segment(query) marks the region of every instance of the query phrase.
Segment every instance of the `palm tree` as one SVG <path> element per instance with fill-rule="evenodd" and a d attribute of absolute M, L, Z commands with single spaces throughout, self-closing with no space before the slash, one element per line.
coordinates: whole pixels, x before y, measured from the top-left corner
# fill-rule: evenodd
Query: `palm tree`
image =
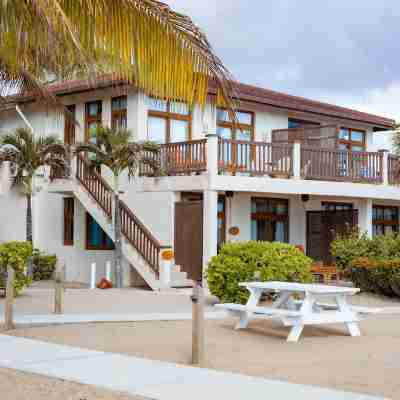
<path fill-rule="evenodd" d="M 68 149 L 62 144 L 56 136 L 35 136 L 30 130 L 23 128 L 17 128 L 14 133 L 6 134 L 0 137 L 0 163 L 9 161 L 13 170 L 12 186 L 22 186 L 26 197 L 26 240 L 32 243 L 32 196 L 35 191 L 34 182 L 34 178 L 35 174 L 40 167 L 48 166 L 61 172 L 68 177 L 69 174 Z"/>
<path fill-rule="evenodd" d="M 216 86 L 218 102 L 233 110 L 233 90 L 232 79 L 221 61 L 215 54 L 205 35 L 192 21 L 189 17 L 173 11 L 167 5 L 155 0 L 22 0 L 14 1 L 0 0 L 0 101 L 12 93 L 30 92 L 34 97 L 58 104 L 57 100 L 43 83 L 81 77 L 90 80 L 100 74 L 113 73 L 118 78 L 141 89 L 155 97 L 204 105 L 211 85 Z"/>
<path fill-rule="evenodd" d="M 114 253 L 114 261 L 116 286 L 119 288 L 123 286 L 122 277 L 122 259 L 121 226 L 119 200 L 120 176 L 124 171 L 128 171 L 128 178 L 131 179 L 136 173 L 141 164 L 146 164 L 155 170 L 159 168 L 155 157 L 150 155 L 154 155 L 158 152 L 159 146 L 151 142 L 141 142 L 143 143 L 130 142 L 131 132 L 127 129 L 98 126 L 92 133 L 92 137 L 89 143 L 82 143 L 75 145 L 74 151 L 76 154 L 81 153 L 85 153 L 89 162 L 93 168 L 103 166 L 109 169 L 113 175 L 113 214 L 114 232 L 115 236 L 114 241 L 115 248 Z"/>

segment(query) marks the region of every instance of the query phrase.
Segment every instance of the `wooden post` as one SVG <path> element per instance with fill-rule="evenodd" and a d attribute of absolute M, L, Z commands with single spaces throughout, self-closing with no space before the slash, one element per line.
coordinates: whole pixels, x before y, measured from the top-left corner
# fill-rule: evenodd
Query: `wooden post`
<path fill-rule="evenodd" d="M 10 330 L 14 329 L 13 314 L 14 292 L 14 284 L 15 272 L 12 267 L 8 266 L 7 269 L 7 279 L 6 290 L 5 313 L 5 329 Z"/>
<path fill-rule="evenodd" d="M 65 267 L 62 269 L 57 269 L 55 272 L 55 297 L 54 310 L 55 314 L 63 314 L 63 299 L 64 295 L 63 280 L 64 271 Z"/>
<path fill-rule="evenodd" d="M 194 282 L 193 290 L 193 294 L 191 298 L 192 302 L 192 364 L 200 366 L 204 366 L 205 360 L 205 347 L 204 324 L 204 301 L 203 288 L 196 282 Z"/>

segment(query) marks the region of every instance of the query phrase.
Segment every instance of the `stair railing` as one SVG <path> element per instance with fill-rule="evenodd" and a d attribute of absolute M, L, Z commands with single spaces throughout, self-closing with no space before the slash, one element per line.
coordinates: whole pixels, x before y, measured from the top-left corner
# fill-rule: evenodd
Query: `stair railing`
<path fill-rule="evenodd" d="M 158 278 L 159 276 L 159 262 L 160 252 L 163 247 L 158 241 L 122 200 L 119 201 L 121 224 L 121 229 L 122 233 L 133 247 L 137 250 L 146 261 Z M 85 188 L 103 210 L 110 219 L 112 218 L 112 206 L 113 190 L 99 173 L 82 155 L 78 155 L 77 160 L 77 165 L 76 178 Z"/>

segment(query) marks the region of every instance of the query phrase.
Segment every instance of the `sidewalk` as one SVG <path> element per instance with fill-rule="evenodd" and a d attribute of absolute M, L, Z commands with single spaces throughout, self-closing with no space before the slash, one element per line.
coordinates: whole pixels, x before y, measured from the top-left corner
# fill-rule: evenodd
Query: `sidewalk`
<path fill-rule="evenodd" d="M 330 390 L 321 388 L 288 383 L 205 369 L 194 368 L 181 365 L 126 356 L 118 354 L 87 350 L 74 347 L 53 344 L 22 338 L 0 335 L 0 366 L 96 386 L 160 400 L 176 400 L 185 399 L 199 400 L 219 398 L 234 400 L 265 398 L 308 400 L 378 400 L 379 398 L 371 396 Z"/>
<path fill-rule="evenodd" d="M 30 326 L 41 325 L 69 324 L 84 323 L 118 322 L 133 322 L 156 321 L 169 321 L 192 320 L 192 313 L 184 312 L 170 313 L 172 312 L 164 312 L 162 313 L 126 313 L 122 314 L 106 313 L 94 313 L 78 314 L 74 313 L 62 314 L 14 314 L 14 323 L 17 325 L 26 325 Z M 220 319 L 225 318 L 227 314 L 225 311 L 210 311 L 205 313 L 205 319 Z M 4 323 L 4 314 L 0 316 L 0 324 Z"/>

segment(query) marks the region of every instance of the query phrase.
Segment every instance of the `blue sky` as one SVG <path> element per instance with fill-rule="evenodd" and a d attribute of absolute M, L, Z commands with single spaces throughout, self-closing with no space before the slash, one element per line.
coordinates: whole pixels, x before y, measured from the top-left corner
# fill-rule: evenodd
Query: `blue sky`
<path fill-rule="evenodd" d="M 280 0 L 273 2 L 266 0 L 164 0 L 174 9 L 189 15 L 205 32 L 214 48 L 236 79 L 248 83 L 306 97 L 330 102 L 400 119 L 400 58 L 398 49 L 400 34 L 400 2 L 392 0 L 302 0 Z"/>

